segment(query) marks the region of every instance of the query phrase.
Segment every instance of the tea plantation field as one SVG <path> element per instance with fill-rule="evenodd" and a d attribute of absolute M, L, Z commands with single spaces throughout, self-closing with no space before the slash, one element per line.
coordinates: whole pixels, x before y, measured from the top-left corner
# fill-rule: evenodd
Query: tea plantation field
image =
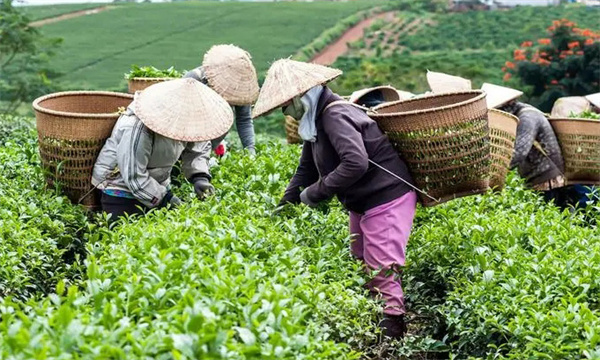
<path fill-rule="evenodd" d="M 109 89 L 122 90 L 126 88 L 123 74 L 129 70 L 132 64 L 151 65 L 161 68 L 173 66 L 178 69 L 191 69 L 201 64 L 203 54 L 214 44 L 233 43 L 251 52 L 259 73 L 265 71 L 273 60 L 293 55 L 298 49 L 307 44 L 325 30 L 334 26 L 336 22 L 363 9 L 371 8 L 385 2 L 381 0 L 362 0 L 342 3 L 332 2 L 297 3 L 293 2 L 270 3 L 216 2 L 187 2 L 119 5 L 111 10 L 92 15 L 75 18 L 43 26 L 42 31 L 46 36 L 63 38 L 64 42 L 57 56 L 52 59 L 50 66 L 51 70 L 64 74 L 57 80 L 66 83 L 64 87 L 72 89 Z"/>
<path fill-rule="evenodd" d="M 418 93 L 428 90 L 425 74 L 427 70 L 445 72 L 466 77 L 473 80 L 473 86 L 479 87 L 483 82 L 502 83 L 503 73 L 501 69 L 505 62 L 512 59 L 512 51 L 524 41 L 530 41 L 547 36 L 546 29 L 556 19 L 566 18 L 578 24 L 579 28 L 588 28 L 595 31 L 600 30 L 600 8 L 590 8 L 583 6 L 564 6 L 560 7 L 522 7 L 506 10 L 441 14 L 421 13 L 399 13 L 397 21 L 390 23 L 375 23 L 363 40 L 353 44 L 353 52 L 333 64 L 346 72 L 344 78 L 338 82 L 336 89 L 343 94 L 359 87 L 381 84 L 391 84 L 400 89 Z"/>
<path fill-rule="evenodd" d="M 24 7 L 22 8 L 24 11 L 32 21 L 40 20 L 58 16 L 72 12 L 94 8 L 102 6 L 107 4 L 63 4 L 61 5 L 53 5 L 31 6 Z"/>
<path fill-rule="evenodd" d="M 348 252 L 347 216 L 336 201 L 327 208 L 292 207 L 279 216 L 272 213 L 296 165 L 300 148 L 261 141 L 256 160 L 234 149 L 212 169 L 218 194 L 206 202 L 197 201 L 188 183 L 173 189 L 186 203 L 175 211 L 161 211 L 109 227 L 101 216 L 89 217 L 58 194 L 45 189 L 39 161 L 35 132 L 27 119 L 4 118 L 0 123 L 0 323 L 0 359 L 198 359 L 334 359 L 385 358 L 375 324 L 382 308 L 361 287 L 368 279 Z M 512 175 L 504 192 L 461 199 L 431 209 L 419 209 L 408 249 L 408 260 L 403 279 L 409 308 L 410 334 L 403 342 L 387 344 L 388 358 L 431 356 L 482 359 L 600 359 L 600 239 L 598 207 L 571 215 L 545 203 Z"/>

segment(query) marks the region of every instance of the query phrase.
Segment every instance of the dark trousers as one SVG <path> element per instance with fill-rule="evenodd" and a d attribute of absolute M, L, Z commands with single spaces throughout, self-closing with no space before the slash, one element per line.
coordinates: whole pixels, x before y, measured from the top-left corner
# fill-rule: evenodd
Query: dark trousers
<path fill-rule="evenodd" d="M 112 221 L 116 220 L 121 217 L 125 215 L 144 214 L 150 209 L 144 205 L 136 199 L 132 199 L 120 197 L 112 196 L 102 193 L 101 202 L 102 210 L 107 213 L 111 215 Z"/>

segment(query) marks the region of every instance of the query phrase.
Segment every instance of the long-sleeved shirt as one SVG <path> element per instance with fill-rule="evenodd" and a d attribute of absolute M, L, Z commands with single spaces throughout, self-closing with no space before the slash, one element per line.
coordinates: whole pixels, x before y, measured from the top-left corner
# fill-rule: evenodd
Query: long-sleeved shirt
<path fill-rule="evenodd" d="M 335 195 L 346 208 L 357 213 L 363 213 L 370 209 L 398 198 L 412 190 L 408 185 L 369 163 L 370 159 L 412 184 L 412 179 L 406 165 L 398 155 L 387 138 L 372 119 L 362 111 L 350 105 L 340 105 L 324 110 L 328 104 L 342 99 L 325 87 L 318 104 L 316 124 L 317 132 L 316 142 L 304 142 L 301 159 L 296 172 L 286 190 L 281 203 L 299 203 L 301 188 L 306 187 L 309 200 L 316 203 L 329 199 Z"/>
<path fill-rule="evenodd" d="M 549 122 L 541 111 L 527 104 L 517 102 L 516 104 L 506 109 L 519 118 L 514 154 L 511 163 L 511 167 L 517 167 L 519 172 L 520 176 L 526 179 L 529 185 L 534 186 L 556 178 L 564 173 L 564 162 L 559 144 L 554 132 Z M 533 145 L 536 140 L 541 146 L 546 154 L 544 154 Z"/>
<path fill-rule="evenodd" d="M 235 125 L 243 147 L 253 151 L 255 147 L 255 134 L 253 122 L 251 115 L 251 106 L 232 106 L 235 114 Z M 184 78 L 193 78 L 207 85 L 209 85 L 202 67 L 197 68 L 187 72 L 184 76 Z M 219 138 L 212 140 L 212 145 L 215 149 L 221 142 L 226 135 L 226 134 Z"/>
<path fill-rule="evenodd" d="M 211 146 L 210 142 L 184 142 L 168 138 L 155 133 L 145 126 L 139 118 L 133 112 L 133 103 L 119 119 L 114 127 L 111 135 L 103 147 L 96 161 L 93 171 L 92 184 L 102 190 L 113 190 L 127 192 L 146 206 L 151 208 L 159 205 L 168 190 L 171 171 L 177 160 L 181 157 L 182 161 L 182 171 L 188 180 L 197 175 L 203 175 L 210 179 L 209 166 L 209 161 Z"/>

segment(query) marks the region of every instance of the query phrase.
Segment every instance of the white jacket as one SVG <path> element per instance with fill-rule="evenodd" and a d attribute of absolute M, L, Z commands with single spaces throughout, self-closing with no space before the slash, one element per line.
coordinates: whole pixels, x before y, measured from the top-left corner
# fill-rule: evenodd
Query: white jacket
<path fill-rule="evenodd" d="M 148 207 L 158 206 L 166 194 L 169 185 L 172 168 L 181 155 L 182 161 L 182 171 L 186 178 L 190 179 L 196 175 L 204 175 L 210 179 L 209 164 L 211 145 L 210 141 L 202 142 L 184 142 L 167 138 L 155 133 L 145 126 L 133 111 L 133 102 L 124 114 L 120 116 L 109 138 L 103 147 L 96 161 L 93 171 L 92 184 L 101 190 L 112 189 L 130 192 L 135 198 Z"/>

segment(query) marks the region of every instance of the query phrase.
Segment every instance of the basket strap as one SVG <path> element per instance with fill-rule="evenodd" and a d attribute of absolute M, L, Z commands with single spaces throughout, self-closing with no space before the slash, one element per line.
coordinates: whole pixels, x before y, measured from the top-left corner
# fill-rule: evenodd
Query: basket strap
<path fill-rule="evenodd" d="M 346 100 L 336 100 L 329 104 L 324 108 L 322 112 L 324 112 L 330 108 L 337 105 L 350 105 L 365 111 L 372 111 L 372 109 L 353 103 Z"/>

